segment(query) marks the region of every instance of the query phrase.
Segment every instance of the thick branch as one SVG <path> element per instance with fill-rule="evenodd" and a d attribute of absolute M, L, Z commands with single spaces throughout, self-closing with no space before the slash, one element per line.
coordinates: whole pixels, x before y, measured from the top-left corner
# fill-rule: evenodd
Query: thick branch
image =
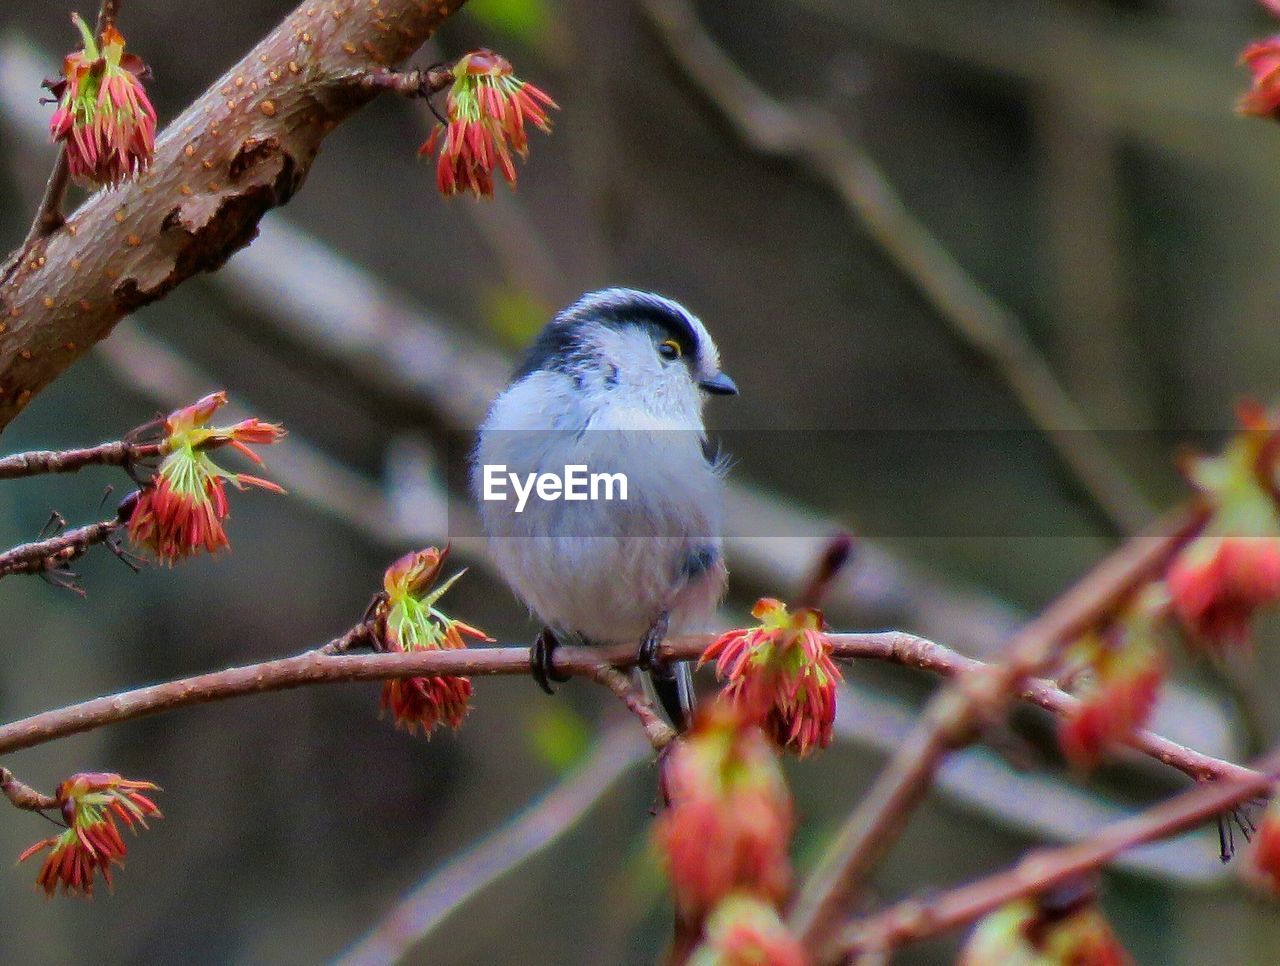
<path fill-rule="evenodd" d="M 174 709 L 246 695 L 315 684 L 381 680 L 422 675 L 471 675 L 528 674 L 529 650 L 523 647 L 494 647 L 428 652 L 365 654 L 341 653 L 364 642 L 370 626 L 362 623 L 324 647 L 297 656 L 223 670 L 86 701 L 0 726 L 0 755 L 100 727 Z M 962 656 L 938 644 L 901 632 L 832 635 L 835 656 L 845 661 L 860 658 L 887 661 L 943 675 L 975 678 L 990 666 Z M 1200 753 L 1147 731 L 1138 731 L 1128 739 L 1130 746 L 1198 780 L 1238 778 L 1248 774 L 1238 765 Z M 635 649 L 628 645 L 613 647 L 577 647 L 565 645 L 555 650 L 556 671 L 598 677 L 600 667 L 624 668 L 635 662 Z M 1033 680 L 1026 683 L 1020 697 L 1058 715 L 1072 712 L 1078 700 L 1046 682 Z M 662 644 L 661 655 L 668 660 L 697 660 L 712 637 L 699 635 L 669 639 Z"/>
<path fill-rule="evenodd" d="M 1126 850 L 1190 829 L 1252 798 L 1270 795 L 1280 768 L 1280 752 L 1275 752 L 1238 777 L 1193 788 L 1147 811 L 1113 825 L 1088 840 L 1062 847 L 1032 851 L 1011 869 L 924 900 L 909 900 L 845 929 L 841 944 L 850 957 L 862 954 L 883 954 L 902 944 L 935 936 L 971 921 L 1019 897 L 1038 894 L 1062 882 L 1101 867 Z"/>
<path fill-rule="evenodd" d="M 144 444 L 116 441 L 91 447 L 58 451 L 33 451 L 0 458 L 0 480 L 45 474 L 72 473 L 89 466 L 130 466 L 160 455 L 162 446 L 157 443 Z"/>
<path fill-rule="evenodd" d="M 267 210 L 286 202 L 302 183 L 325 134 L 378 93 L 361 79 L 411 55 L 464 0 L 308 0 L 162 132 L 151 169 L 123 186 L 95 194 L 59 230 L 20 249 L 7 261 L 0 290 L 0 430 L 42 389 L 131 311 L 159 298 L 196 272 L 214 270 L 255 236 L 258 221 Z"/>
<path fill-rule="evenodd" d="M 897 840 L 915 808 L 927 795 L 935 772 L 949 751 L 968 743 L 982 726 L 997 718 L 1033 674 L 1045 667 L 1059 649 L 1111 615 L 1134 591 L 1158 575 L 1176 553 L 1204 524 L 1205 510 L 1198 509 L 1165 526 L 1163 535 L 1132 538 L 1011 639 L 1005 660 L 962 677 L 932 700 L 918 725 L 843 826 L 833 846 L 797 897 L 790 924 L 817 959 L 829 951 L 839 923 L 870 873 Z"/>

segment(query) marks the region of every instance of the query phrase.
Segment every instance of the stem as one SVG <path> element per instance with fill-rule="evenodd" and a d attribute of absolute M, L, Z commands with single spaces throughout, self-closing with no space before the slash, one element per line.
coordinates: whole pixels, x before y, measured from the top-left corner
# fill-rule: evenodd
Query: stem
<path fill-rule="evenodd" d="M 91 447 L 58 451 L 33 451 L 0 458 L 0 480 L 45 474 L 72 473 L 89 466 L 127 466 L 161 455 L 162 445 L 158 443 L 146 444 L 136 444 L 123 441 L 115 441 Z"/>
<path fill-rule="evenodd" d="M 1107 619 L 1132 593 L 1159 574 L 1175 554 L 1203 527 L 1208 512 L 1201 506 L 1164 525 L 1161 535 L 1132 538 L 1017 633 L 1008 645 L 1005 661 L 962 676 L 930 701 L 919 724 L 842 827 L 833 846 L 801 890 L 790 915 L 790 926 L 817 960 L 829 951 L 839 924 L 875 866 L 899 838 L 916 806 L 926 797 L 935 772 L 950 751 L 969 743 L 982 726 L 1002 714 L 1010 700 L 1020 693 L 1029 677 L 1049 664 L 1062 647 Z"/>
<path fill-rule="evenodd" d="M 345 654 L 341 652 L 364 641 L 370 626 L 362 622 L 323 648 L 292 657 L 233 668 L 128 691 L 53 710 L 0 726 L 0 755 L 97 728 L 187 706 L 313 684 L 382 680 L 423 675 L 527 675 L 529 655 L 527 647 L 492 647 L 403 653 Z M 832 635 L 833 653 L 837 658 L 882 660 L 946 676 L 972 679 L 990 668 L 987 664 L 959 655 L 941 645 L 901 632 Z M 1131 747 L 1198 780 L 1226 780 L 1250 776 L 1242 766 L 1197 752 L 1146 730 L 1138 730 L 1126 741 Z M 592 676 L 603 666 L 625 668 L 634 662 L 635 650 L 632 646 L 584 647 L 561 645 L 554 653 L 556 671 Z M 1079 702 L 1046 681 L 1027 681 L 1020 697 L 1060 716 L 1071 713 Z M 660 648 L 660 656 L 667 661 L 697 660 L 713 638 L 709 634 L 668 639 Z"/>
<path fill-rule="evenodd" d="M 30 811 L 43 811 L 58 807 L 58 799 L 42 794 L 19 780 L 8 768 L 0 767 L 0 792 L 17 808 Z"/>
<path fill-rule="evenodd" d="M 1011 869 L 924 900 L 906 900 L 873 917 L 851 924 L 842 934 L 841 946 L 850 959 L 862 954 L 883 954 L 904 943 L 933 937 L 980 917 L 1014 899 L 1039 894 L 1064 881 L 1098 869 L 1124 851 L 1187 830 L 1247 800 L 1271 794 L 1273 782 L 1280 771 L 1280 751 L 1273 752 L 1239 777 L 1192 788 L 1149 810 L 1112 825 L 1090 839 L 1064 847 L 1032 851 Z"/>
<path fill-rule="evenodd" d="M 0 554 L 0 578 L 14 574 L 37 574 L 58 570 L 82 556 L 91 546 L 104 543 L 125 524 L 117 518 L 113 518 L 71 529 L 57 536 L 21 545 Z"/>

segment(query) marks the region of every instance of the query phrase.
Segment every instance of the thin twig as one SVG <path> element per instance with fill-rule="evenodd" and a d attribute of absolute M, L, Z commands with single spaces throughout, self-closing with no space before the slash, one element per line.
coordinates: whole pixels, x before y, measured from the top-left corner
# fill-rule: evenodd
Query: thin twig
<path fill-rule="evenodd" d="M 1275 779 L 1280 773 L 1280 751 L 1274 751 L 1240 776 L 1192 788 L 1157 806 L 1115 824 L 1084 841 L 1057 848 L 1035 850 L 1010 869 L 930 898 L 908 900 L 844 929 L 840 945 L 849 958 L 865 952 L 886 952 L 903 943 L 929 938 L 973 920 L 1016 898 L 1038 894 L 1061 882 L 1099 868 L 1126 850 L 1190 829 L 1250 799 L 1271 794 Z"/>
<path fill-rule="evenodd" d="M 1084 414 L 1062 386 L 1026 334 L 1022 320 L 978 284 L 922 222 L 911 213 L 875 161 L 842 133 L 832 117 L 813 109 L 792 108 L 770 97 L 745 76 L 706 32 L 687 0 L 644 0 L 648 17 L 684 74 L 734 127 L 750 148 L 762 154 L 800 161 L 833 189 L 870 236 L 926 298 L 955 335 L 985 359 L 1010 390 L 1086 494 L 1092 498 L 1118 533 L 1135 533 L 1154 517 L 1149 505 L 1097 438 Z"/>
<path fill-rule="evenodd" d="M 118 517 L 74 528 L 52 537 L 20 545 L 0 554 L 0 578 L 16 574 L 31 574 L 50 573 L 61 570 L 84 554 L 93 546 L 105 543 L 125 525 Z"/>
<path fill-rule="evenodd" d="M 529 648 L 509 646 L 404 653 L 340 654 L 369 631 L 363 622 L 322 648 L 285 658 L 199 675 L 86 701 L 0 726 L 0 755 L 104 726 L 183 707 L 312 684 L 381 680 L 424 675 L 451 676 L 516 675 L 528 673 Z M 990 670 L 990 666 L 959 655 L 941 645 L 901 632 L 832 635 L 833 653 L 840 660 L 866 659 L 887 661 L 935 673 L 972 680 Z M 1127 741 L 1133 748 L 1198 780 L 1241 777 L 1240 765 L 1197 752 L 1147 731 L 1137 731 Z M 634 664 L 635 650 L 632 646 L 586 647 L 563 645 L 555 650 L 554 668 L 561 673 L 593 676 L 601 666 L 626 668 Z M 1020 697 L 1058 715 L 1072 712 L 1078 701 L 1046 681 L 1027 681 Z M 660 656 L 669 661 L 697 660 L 713 638 L 709 634 L 670 638 L 661 645 Z"/>
<path fill-rule="evenodd" d="M 639 720 L 650 744 L 657 751 L 662 751 L 676 736 L 675 731 L 660 718 L 652 704 L 624 673 L 614 667 L 606 665 L 598 665 L 588 674 L 592 679 L 610 689 Z"/>
<path fill-rule="evenodd" d="M 1136 590 L 1162 571 L 1174 554 L 1204 526 L 1205 510 L 1199 507 L 1162 526 L 1163 535 L 1133 538 L 1101 563 L 1017 634 L 1008 646 L 1006 660 L 961 677 L 929 702 L 921 721 L 844 824 L 831 847 L 800 892 L 791 911 L 790 925 L 817 960 L 829 952 L 840 922 L 873 869 L 901 835 L 914 809 L 927 795 L 935 772 L 949 751 L 970 742 L 982 726 L 998 718 L 1023 687 L 1027 679 L 1048 665 L 1060 648 L 1105 619 Z"/>
<path fill-rule="evenodd" d="M 646 748 L 631 726 L 620 726 L 606 733 L 578 766 L 545 795 L 508 823 L 432 873 L 403 897 L 360 941 L 337 960 L 339 966 L 368 966 L 401 961 L 426 936 L 471 899 L 569 832 L 645 756 Z"/>
<path fill-rule="evenodd" d="M 58 807 L 58 802 L 56 798 L 42 794 L 19 780 L 8 768 L 0 767 L 0 792 L 17 808 L 30 811 L 43 811 Z"/>
<path fill-rule="evenodd" d="M 14 454 L 0 459 L 0 480 L 38 475 L 76 472 L 88 466 L 130 466 L 161 455 L 162 447 L 160 443 L 133 443 L 125 441 L 115 441 L 91 447 L 56 451 L 36 451 Z"/>

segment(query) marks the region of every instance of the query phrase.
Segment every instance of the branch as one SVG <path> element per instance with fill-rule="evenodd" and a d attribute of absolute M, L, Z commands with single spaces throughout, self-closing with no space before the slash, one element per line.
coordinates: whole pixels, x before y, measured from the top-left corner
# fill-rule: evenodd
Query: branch
<path fill-rule="evenodd" d="M 1280 770 L 1280 752 L 1274 752 L 1238 777 L 1193 788 L 1149 810 L 1115 824 L 1087 840 L 1059 848 L 1034 850 L 1009 870 L 924 900 L 908 900 L 846 928 L 839 943 L 850 958 L 860 954 L 884 954 L 903 943 L 930 938 L 973 920 L 1017 898 L 1039 894 L 1064 881 L 1097 869 L 1128 849 L 1182 832 L 1253 798 L 1270 795 Z"/>
<path fill-rule="evenodd" d="M 116 517 L 68 530 L 56 536 L 21 545 L 0 554 L 0 578 L 16 574 L 50 574 L 61 571 L 84 554 L 93 546 L 107 542 L 125 524 Z"/>
<path fill-rule="evenodd" d="M 58 807 L 58 799 L 42 794 L 19 780 L 8 768 L 0 767 L 0 792 L 17 808 L 30 811 L 43 811 Z"/>
<path fill-rule="evenodd" d="M 58 451 L 33 451 L 0 458 L 0 479 L 9 479 L 44 474 L 73 473 L 89 466 L 112 466 L 129 467 L 160 455 L 162 448 L 160 443 L 133 443 L 126 441 L 116 441 L 91 447 Z"/>
<path fill-rule="evenodd" d="M 342 653 L 364 642 L 370 626 L 363 622 L 323 647 L 296 656 L 227 669 L 93 699 L 0 726 L 0 755 L 109 725 L 183 707 L 314 684 L 383 680 L 424 675 L 450 676 L 528 675 L 529 648 L 508 646 L 400 653 L 352 654 Z M 832 634 L 833 653 L 839 660 L 868 659 L 885 661 L 970 681 L 992 670 L 992 666 L 961 656 L 938 644 L 901 632 Z M 1133 748 L 1198 780 L 1239 778 L 1248 773 L 1238 765 L 1197 752 L 1148 731 L 1137 731 L 1127 741 Z M 629 645 L 589 647 L 562 645 L 555 650 L 554 665 L 558 672 L 599 678 L 601 668 L 627 668 L 635 664 L 635 648 Z M 1044 681 L 1028 681 L 1019 696 L 1055 714 L 1071 713 L 1078 700 Z M 698 660 L 713 636 L 691 635 L 666 640 L 659 654 L 668 661 Z"/>
<path fill-rule="evenodd" d="M 40 391 L 130 312 L 161 297 L 197 272 L 217 270 L 233 252 L 251 242 L 263 213 L 286 202 L 303 182 L 322 139 L 339 123 L 378 94 L 363 78 L 411 55 L 464 0 L 382 0 L 372 3 L 349 0 L 307 0 L 162 132 L 151 169 L 121 187 L 96 193 L 55 233 L 21 248 L 5 263 L 0 291 L 0 430 Z"/>
<path fill-rule="evenodd" d="M 1105 619 L 1137 589 L 1161 572 L 1175 553 L 1203 527 L 1207 512 L 1199 507 L 1165 526 L 1162 535 L 1133 538 L 1105 560 L 1011 639 L 1004 662 L 986 666 L 978 673 L 963 676 L 930 701 L 920 722 L 845 823 L 832 846 L 797 897 L 789 920 L 794 931 L 816 957 L 827 950 L 846 911 L 871 871 L 897 840 L 914 810 L 928 792 L 935 771 L 950 750 L 968 743 L 980 727 L 999 717 L 1030 676 L 1049 664 L 1059 649 Z"/>
<path fill-rule="evenodd" d="M 767 95 L 748 79 L 706 32 L 687 0 L 644 0 L 648 17 L 681 70 L 755 152 L 800 162 L 836 192 L 852 216 L 933 307 L 955 336 L 980 355 L 1001 378 L 1086 494 L 1090 495 L 1119 534 L 1136 532 L 1153 517 L 1149 506 L 1091 430 L 1089 422 L 1032 343 L 1021 320 L 982 287 L 911 212 L 871 157 L 843 135 L 833 118 L 814 109 L 791 108 Z"/>
<path fill-rule="evenodd" d="M 643 728 L 647 739 L 655 751 L 661 751 L 676 738 L 676 733 L 656 712 L 651 702 L 633 685 L 628 676 L 613 666 L 598 665 L 588 674 L 592 679 L 610 689 L 639 720 Z"/>
<path fill-rule="evenodd" d="M 613 786 L 644 757 L 645 749 L 632 727 L 618 727 L 602 736 L 583 761 L 556 786 L 511 822 L 433 872 L 402 898 L 364 937 L 336 961 L 341 966 L 366 966 L 401 961 L 425 936 L 483 890 L 559 839 L 600 802 Z"/>

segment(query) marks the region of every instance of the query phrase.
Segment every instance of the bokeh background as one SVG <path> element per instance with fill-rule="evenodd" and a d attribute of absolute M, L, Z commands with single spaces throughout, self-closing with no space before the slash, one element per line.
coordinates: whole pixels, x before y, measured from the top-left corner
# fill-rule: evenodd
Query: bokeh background
<path fill-rule="evenodd" d="M 1238 397 L 1275 398 L 1280 367 L 1275 308 L 1280 291 L 1280 129 L 1232 113 L 1246 77 L 1234 62 L 1243 43 L 1274 28 L 1247 0 L 756 0 L 697 7 L 711 38 L 787 114 L 764 125 L 807 124 L 797 142 L 763 154 L 684 71 L 640 5 L 622 0 L 472 0 L 419 63 L 492 45 L 561 102 L 553 137 L 536 136 L 516 194 L 443 202 L 415 150 L 430 126 L 422 107 L 384 98 L 332 133 L 303 190 L 219 276 L 198 279 L 144 310 L 42 396 L 3 434 L 5 452 L 104 441 L 215 387 L 293 432 L 270 465 L 292 495 L 235 498 L 229 555 L 133 574 L 102 550 L 79 564 L 85 599 L 24 577 L 0 583 L 0 716 L 6 720 L 142 683 L 287 654 L 327 640 L 358 619 L 390 558 L 447 537 L 463 496 L 451 451 L 512 357 L 554 310 L 585 290 L 623 282 L 677 296 L 706 320 L 743 395 L 712 407 L 710 423 L 730 433 L 741 493 L 728 624 L 761 592 L 787 595 L 821 536 L 839 523 L 868 538 L 829 615 L 840 628 L 906 627 L 987 654 L 1130 527 L 1177 499 L 1176 447 L 1220 440 Z M 31 891 L 34 867 L 0 874 L 0 959 L 12 962 L 317 962 L 346 951 L 415 886 L 559 783 L 620 720 L 607 695 L 578 681 L 545 699 L 527 679 L 481 681 L 466 728 L 425 741 L 376 718 L 376 686 L 314 688 L 178 712 L 31 749 L 5 762 L 44 790 L 75 769 L 111 769 L 161 782 L 166 818 L 136 842 L 114 896 L 47 903 Z M 556 842 L 464 903 L 405 954 L 409 962 L 653 962 L 670 921 L 659 874 L 645 848 L 655 779 L 637 746 L 616 739 L 609 752 L 635 761 Z M 1036 841 L 1068 839 L 1186 782 L 1152 766 L 1123 761 L 1085 785 L 1055 759 L 1042 718 L 1022 713 L 984 749 L 958 757 L 876 880 L 883 899 L 993 871 Z M 1104 877 L 1105 903 L 1126 943 L 1142 963 L 1274 963 L 1280 913 L 1216 862 L 1216 835 L 1204 829 Z M 790 769 L 804 825 L 795 847 L 803 870 L 862 791 L 934 682 L 896 669 L 852 668 L 838 746 Z M 54 155 L 38 134 L 37 78 L 74 40 L 64 3 L 8 0 L 0 7 L 0 233 L 17 244 Z M 152 91 L 163 123 L 203 90 L 289 10 L 289 0 L 245 0 L 229 8 L 190 0 L 128 0 L 121 27 L 156 72 Z M 1212 752 L 1242 756 L 1280 737 L 1275 630 L 1264 628 L 1254 666 L 1215 668 L 1183 659 L 1159 720 L 1168 732 Z M 54 509 L 74 523 L 97 518 L 106 485 L 128 486 L 121 474 L 100 471 L 2 486 L 0 537 L 6 545 L 32 538 Z M 478 560 L 451 596 L 453 612 L 506 641 L 526 641 L 536 628 Z M 940 304 L 977 290 L 1002 337 L 978 345 Z M 0 857 L 50 832 L 37 817 L 9 811 L 0 825 Z M 859 216 L 886 189 L 930 239 Z M 950 962 L 956 937 L 903 952 L 902 963 Z M 1083 481 L 1060 455 L 1085 451 L 1095 462 Z M 1067 395 L 1049 402 L 1035 372 L 1055 378 Z"/>

